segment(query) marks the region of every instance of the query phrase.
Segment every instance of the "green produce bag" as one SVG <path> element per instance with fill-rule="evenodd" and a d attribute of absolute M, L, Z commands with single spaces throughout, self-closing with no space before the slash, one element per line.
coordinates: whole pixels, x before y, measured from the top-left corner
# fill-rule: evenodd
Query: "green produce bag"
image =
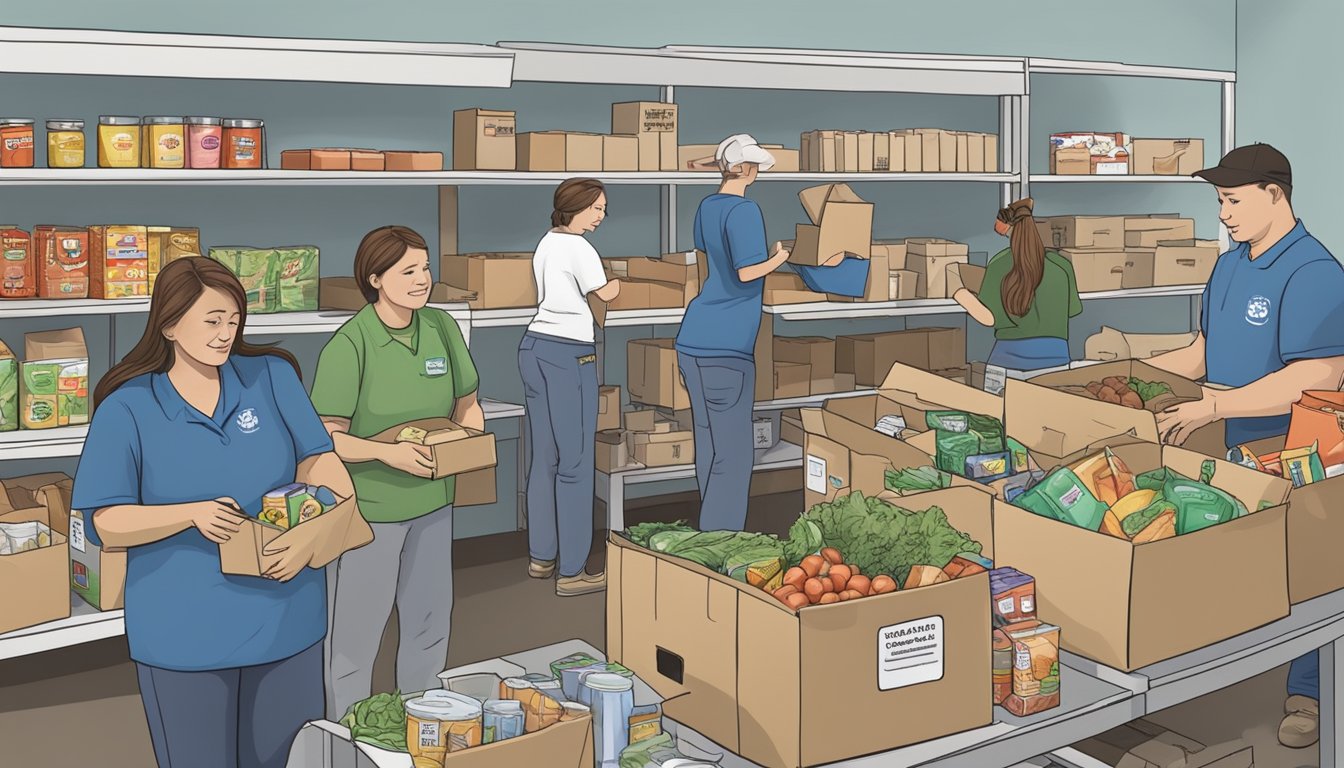
<path fill-rule="evenodd" d="M 1093 531 L 1098 531 L 1108 508 L 1091 493 L 1073 471 L 1067 468 L 1061 468 L 1050 474 L 1041 482 L 1018 497 L 1013 503 L 1036 514 L 1054 519 Z"/>
<path fill-rule="evenodd" d="M 1201 477 L 1198 482 L 1168 468 L 1163 468 L 1136 476 L 1136 487 L 1158 491 L 1160 500 L 1165 500 L 1169 506 L 1175 507 L 1177 514 L 1177 535 L 1183 535 L 1217 525 L 1248 514 L 1246 507 L 1231 495 L 1210 485 L 1216 470 L 1216 463 L 1208 459 L 1201 464 Z"/>

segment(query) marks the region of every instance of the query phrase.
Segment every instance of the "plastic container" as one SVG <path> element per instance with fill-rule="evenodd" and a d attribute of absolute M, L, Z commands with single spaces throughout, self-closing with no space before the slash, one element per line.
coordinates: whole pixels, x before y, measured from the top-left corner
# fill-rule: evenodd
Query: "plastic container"
<path fill-rule="evenodd" d="M 98 137 L 98 168 L 138 168 L 140 164 L 140 131 L 141 122 L 139 117 L 115 116 L 101 116 L 99 120 Z"/>
<path fill-rule="evenodd" d="M 185 167 L 186 143 L 184 117 L 153 116 L 144 118 L 141 144 L 142 150 L 141 167 L 152 168 L 180 169 Z"/>
<path fill-rule="evenodd" d="M 229 118 L 223 120 L 223 152 L 221 166 L 226 169 L 258 169 L 263 166 L 264 148 L 264 124 L 262 120 Z"/>
<path fill-rule="evenodd" d="M 186 117 L 184 121 L 186 128 L 186 150 L 185 167 L 195 169 L 219 169 L 223 139 L 222 119 L 214 117 Z"/>
<path fill-rule="evenodd" d="M 32 168 L 34 164 L 34 120 L 25 118 L 0 118 L 0 167 L 9 168 Z"/>
<path fill-rule="evenodd" d="M 633 694 L 633 681 L 620 675 L 605 673 L 593 673 L 584 678 L 583 684 L 592 703 L 594 740 L 596 763 L 599 768 L 619 768 L 620 753 L 629 745 L 629 718 L 634 709 Z"/>
<path fill-rule="evenodd" d="M 421 697 L 405 702 L 408 726 L 407 749 L 417 766 L 428 760 L 442 765 L 448 754 L 462 751 L 482 745 L 483 709 L 480 703 L 466 696 L 443 690 L 430 690 Z"/>
<path fill-rule="evenodd" d="M 51 168 L 82 168 L 86 161 L 86 144 L 84 132 L 84 120 L 48 120 L 46 124 L 47 134 L 47 166 Z"/>
<path fill-rule="evenodd" d="M 492 700 L 485 702 L 483 709 L 483 729 L 482 744 L 489 744 L 523 736 L 525 727 L 525 714 L 521 702 L 510 700 Z"/>

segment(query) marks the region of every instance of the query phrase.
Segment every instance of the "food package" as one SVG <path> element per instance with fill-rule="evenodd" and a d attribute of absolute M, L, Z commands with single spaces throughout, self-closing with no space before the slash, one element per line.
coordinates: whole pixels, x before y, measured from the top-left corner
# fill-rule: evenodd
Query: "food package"
<path fill-rule="evenodd" d="M 951 579 L 963 578 L 992 570 L 993 563 L 985 558 L 973 558 L 963 555 L 957 555 L 942 570 Z"/>
<path fill-rule="evenodd" d="M 1060 702 L 1060 666 L 1059 661 L 1060 627 L 1037 622 L 1037 626 L 1023 626 L 1005 631 L 1013 645 L 1013 692 L 1003 703 L 1004 708 L 1018 717 L 1024 717 L 1057 707 Z"/>
<path fill-rule="evenodd" d="M 198 229 L 152 226 L 147 228 L 147 275 L 148 291 L 152 296 L 159 272 L 172 262 L 182 258 L 201 256 L 200 234 Z"/>
<path fill-rule="evenodd" d="M 1013 642 L 1002 628 L 995 628 L 992 634 L 992 665 L 993 701 L 995 705 L 1002 705 L 1012 694 L 1013 672 Z"/>
<path fill-rule="evenodd" d="M 1071 468 L 1098 500 L 1109 507 L 1134 490 L 1134 476 L 1119 457 L 1108 448 L 1104 452 L 1082 461 Z"/>
<path fill-rule="evenodd" d="M 17 554 L 51 546 L 53 540 L 51 528 L 42 522 L 32 521 L 20 523 L 0 523 L 0 555 L 6 555 Z"/>
<path fill-rule="evenodd" d="M 0 227 L 0 298 L 7 299 L 33 298 L 38 296 L 39 269 L 34 251 L 32 238 L 28 232 L 12 227 Z"/>
<path fill-rule="evenodd" d="M 89 422 L 88 367 L 88 354 L 81 328 L 59 330 L 25 334 L 25 361 L 21 365 L 22 412 L 20 420 L 24 429 L 38 429 L 85 424 Z"/>
<path fill-rule="evenodd" d="M 1317 443 L 1321 461 L 1327 469 L 1344 463 L 1344 393 L 1326 390 L 1309 390 L 1303 392 L 1300 400 L 1292 405 L 1290 423 L 1286 438 L 1286 445 L 1300 447 Z"/>
<path fill-rule="evenodd" d="M 337 504 L 337 498 L 328 488 L 295 483 L 271 491 L 263 497 L 262 506 L 258 519 L 275 527 L 286 530 L 318 516 Z"/>
<path fill-rule="evenodd" d="M 279 279 L 274 251 L 243 246 L 211 247 L 208 252 L 209 258 L 218 261 L 232 272 L 243 286 L 247 302 L 246 311 L 251 314 L 274 313 L 279 306 Z"/>
<path fill-rule="evenodd" d="M 143 226 L 96 226 L 90 228 L 89 243 L 89 297 L 100 299 L 130 298 L 147 296 L 149 291 L 148 276 L 148 229 Z"/>
<path fill-rule="evenodd" d="M 288 246 L 275 249 L 276 270 L 277 274 L 278 308 L 280 312 L 303 311 L 316 311 L 319 306 L 319 250 L 317 246 Z"/>
<path fill-rule="evenodd" d="M 1176 519 L 1176 512 L 1168 508 L 1158 514 L 1141 530 L 1133 536 L 1132 541 L 1136 544 L 1148 543 L 1177 536 Z"/>
<path fill-rule="evenodd" d="M 19 429 L 19 364 L 14 352 L 0 339 L 0 433 Z"/>
<path fill-rule="evenodd" d="M 1108 507 L 1096 498 L 1077 475 L 1069 468 L 1060 468 L 1051 473 L 1041 482 L 1017 498 L 1013 503 L 1036 514 L 1069 523 L 1088 530 L 1098 531 Z"/>
<path fill-rule="evenodd" d="M 1292 449 L 1281 451 L 1279 458 L 1282 469 L 1282 476 L 1291 481 L 1296 488 L 1326 479 L 1326 472 L 1318 452 L 1318 444 L 1314 443 L 1306 448 Z"/>
<path fill-rule="evenodd" d="M 1036 618 L 1035 580 L 1031 576 L 1010 567 L 1000 567 L 990 571 L 991 613 L 993 626 L 1000 628 Z"/>
<path fill-rule="evenodd" d="M 1161 500 L 1174 507 L 1176 515 L 1175 527 L 1177 535 L 1183 535 L 1228 521 L 1248 514 L 1246 507 L 1238 500 L 1227 493 L 1211 485 L 1216 465 L 1212 460 L 1203 461 L 1200 481 L 1192 480 L 1166 467 L 1136 476 L 1136 487 L 1158 491 Z"/>
<path fill-rule="evenodd" d="M 34 229 L 33 240 L 34 258 L 36 262 L 38 297 L 46 299 L 81 299 L 89 297 L 89 230 L 85 228 L 46 226 L 39 226 Z"/>

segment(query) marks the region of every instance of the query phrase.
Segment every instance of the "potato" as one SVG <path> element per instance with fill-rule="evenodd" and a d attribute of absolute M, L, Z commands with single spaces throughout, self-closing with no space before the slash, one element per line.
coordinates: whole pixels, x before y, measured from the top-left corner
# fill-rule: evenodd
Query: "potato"
<path fill-rule="evenodd" d="M 783 575 L 783 583 L 795 587 L 800 592 L 808 577 L 807 573 L 800 567 L 792 567 Z"/>
<path fill-rule="evenodd" d="M 1102 380 L 1102 384 L 1109 387 L 1118 393 L 1129 387 L 1129 382 L 1126 377 L 1118 376 L 1111 376 Z"/>
<path fill-rule="evenodd" d="M 861 574 L 861 570 L 859 565 L 852 563 L 845 563 L 849 568 L 851 572 L 851 577 L 856 576 Z"/>
<path fill-rule="evenodd" d="M 805 572 L 808 578 L 815 578 L 821 575 L 823 566 L 826 565 L 825 560 L 820 555 L 809 555 L 801 562 L 801 567 Z"/>
<path fill-rule="evenodd" d="M 867 594 L 857 590 L 849 589 L 842 593 L 842 599 L 851 600 L 861 599 L 867 596 Z"/>
<path fill-rule="evenodd" d="M 871 580 L 866 576 L 855 573 L 849 580 L 846 586 L 848 590 L 856 591 L 865 596 L 869 594 L 872 584 Z"/>
<path fill-rule="evenodd" d="M 821 550 L 821 555 L 826 561 L 832 565 L 840 565 L 845 563 L 840 551 L 834 548 L 828 547 Z"/>
<path fill-rule="evenodd" d="M 828 576 L 823 576 L 818 579 L 822 586 L 824 593 L 835 593 L 839 591 L 835 587 L 833 580 Z"/>
<path fill-rule="evenodd" d="M 1094 397 L 1096 397 L 1100 391 L 1103 385 L 1099 382 L 1093 381 L 1086 386 L 1087 391 Z"/>
<path fill-rule="evenodd" d="M 808 598 L 804 595 L 800 593 L 795 593 L 787 597 L 784 602 L 790 608 L 796 611 L 808 606 L 809 602 Z"/>
<path fill-rule="evenodd" d="M 832 582 L 837 593 L 845 591 L 851 577 L 851 573 L 849 567 L 842 564 L 832 566 L 828 577 Z"/>
<path fill-rule="evenodd" d="M 896 582 L 891 577 L 884 575 L 875 577 L 872 581 L 872 590 L 877 594 L 885 594 L 895 592 L 897 588 Z"/>
<path fill-rule="evenodd" d="M 774 591 L 772 594 L 775 598 L 782 600 L 792 594 L 799 593 L 799 589 L 791 585 L 785 585 Z"/>
<path fill-rule="evenodd" d="M 839 594 L 831 593 L 826 593 L 820 598 L 819 604 L 824 605 L 834 604 L 840 602 Z"/>
<path fill-rule="evenodd" d="M 845 602 L 851 599 L 849 591 L 845 591 L 838 593 L 839 599 L 840 597 L 840 602 Z"/>
<path fill-rule="evenodd" d="M 1103 386 L 1098 394 L 1098 398 L 1100 401 L 1114 404 L 1120 404 L 1121 402 L 1120 395 L 1112 388 L 1108 386 Z"/>
<path fill-rule="evenodd" d="M 1120 395 L 1121 404 L 1134 409 L 1144 409 L 1144 403 L 1139 394 L 1131 389 L 1127 389 Z"/>
<path fill-rule="evenodd" d="M 816 604 L 825 592 L 821 582 L 818 578 L 809 578 L 805 584 L 803 592 L 804 592 L 808 601 L 813 604 Z"/>

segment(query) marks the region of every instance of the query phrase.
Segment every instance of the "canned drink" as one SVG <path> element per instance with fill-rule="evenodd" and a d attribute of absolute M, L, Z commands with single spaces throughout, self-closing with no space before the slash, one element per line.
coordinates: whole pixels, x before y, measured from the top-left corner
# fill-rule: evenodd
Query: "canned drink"
<path fill-rule="evenodd" d="M 593 673 L 584 678 L 583 686 L 588 692 L 592 702 L 594 738 L 598 768 L 619 768 L 620 753 L 629 745 L 629 718 L 634 709 L 633 696 L 633 681 L 620 675 L 605 673 Z"/>
<path fill-rule="evenodd" d="M 525 714 L 521 702 L 510 700 L 490 700 L 485 703 L 483 711 L 483 745 L 519 737 L 524 734 Z"/>

